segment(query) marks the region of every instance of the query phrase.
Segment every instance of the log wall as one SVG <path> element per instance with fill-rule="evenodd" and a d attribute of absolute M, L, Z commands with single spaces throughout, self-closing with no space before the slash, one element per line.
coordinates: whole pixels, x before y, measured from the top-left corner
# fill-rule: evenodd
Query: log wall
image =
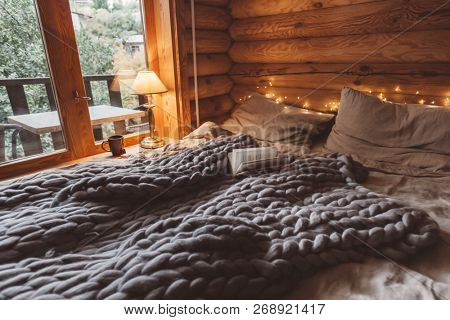
<path fill-rule="evenodd" d="M 228 31 L 232 21 L 231 15 L 228 9 L 228 0 L 195 0 L 195 12 L 197 64 L 198 86 L 200 118 L 200 123 L 210 120 L 220 122 L 231 110 L 235 104 L 230 95 L 233 85 L 229 72 L 231 72 L 232 62 L 228 54 L 232 41 Z M 187 72 L 189 77 L 189 94 L 191 110 L 191 119 L 194 129 L 196 126 L 196 112 L 195 105 L 193 56 L 192 37 L 192 29 L 191 8 L 190 1 L 186 0 L 184 6 L 184 18 L 186 29 Z"/>
<path fill-rule="evenodd" d="M 229 73 L 234 83 L 232 98 L 237 102 L 254 90 L 276 99 L 318 110 L 335 110 L 342 87 L 347 86 L 398 102 L 450 105 L 450 2 L 445 0 L 230 0 L 232 21 L 229 31 L 233 42 L 228 53 L 234 65 Z"/>

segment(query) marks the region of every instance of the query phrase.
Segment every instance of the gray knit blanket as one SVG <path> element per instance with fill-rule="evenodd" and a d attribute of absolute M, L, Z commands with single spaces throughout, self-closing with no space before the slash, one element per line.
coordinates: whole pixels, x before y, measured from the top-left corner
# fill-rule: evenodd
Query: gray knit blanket
<path fill-rule="evenodd" d="M 286 167 L 272 172 L 249 172 L 237 177 L 227 175 L 226 154 L 236 148 L 252 147 L 256 143 L 245 135 L 217 139 L 172 155 L 151 159 L 136 159 L 125 163 L 80 165 L 68 170 L 58 170 L 0 188 L 0 299 L 88 299 L 275 298 L 286 292 L 292 285 L 321 267 L 352 261 L 359 261 L 369 255 L 383 256 L 396 260 L 403 259 L 434 243 L 438 236 L 438 226 L 426 213 L 406 206 L 364 188 L 356 182 L 351 158 L 336 154 L 286 159 Z"/>

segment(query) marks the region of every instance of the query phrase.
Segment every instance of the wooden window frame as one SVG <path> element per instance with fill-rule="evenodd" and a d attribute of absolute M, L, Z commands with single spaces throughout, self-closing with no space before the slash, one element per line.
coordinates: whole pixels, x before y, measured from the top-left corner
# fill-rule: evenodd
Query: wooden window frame
<path fill-rule="evenodd" d="M 81 95 L 86 95 L 86 91 L 80 64 L 75 34 L 72 21 L 69 0 L 50 1 L 46 0 L 35 0 L 37 15 L 39 20 L 50 73 L 51 82 L 65 138 L 65 149 L 46 155 L 38 155 L 12 162 L 0 163 L 0 180 L 6 179 L 45 169 L 68 162 L 104 152 L 100 144 L 95 142 L 89 114 L 88 103 L 84 101 L 75 101 L 73 94 L 75 90 Z M 143 19 L 144 33 L 148 68 L 157 72 L 170 91 L 155 98 L 160 108 L 155 111 L 155 124 L 159 135 L 170 141 L 178 139 L 190 130 L 190 123 L 189 100 L 186 101 L 187 83 L 182 59 L 183 55 L 179 48 L 181 32 L 178 26 L 177 9 L 178 2 L 174 0 L 140 0 Z M 125 135 L 125 146 L 129 146 L 139 143 L 148 133 Z"/>

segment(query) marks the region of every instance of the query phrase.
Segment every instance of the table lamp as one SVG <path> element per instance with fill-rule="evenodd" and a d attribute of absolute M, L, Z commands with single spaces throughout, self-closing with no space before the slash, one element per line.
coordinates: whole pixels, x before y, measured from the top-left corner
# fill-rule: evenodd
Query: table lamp
<path fill-rule="evenodd" d="M 149 123 L 150 137 L 144 138 L 141 142 L 141 147 L 145 148 L 150 149 L 158 148 L 164 145 L 164 141 L 155 136 L 154 129 L 154 119 L 152 110 L 155 106 L 152 94 L 157 94 L 167 92 L 168 90 L 159 78 L 155 72 L 151 71 L 140 71 L 137 76 L 133 83 L 132 88 L 135 94 L 142 95 L 146 95 L 148 100 L 147 103 L 141 106 L 145 107 L 148 113 Z"/>

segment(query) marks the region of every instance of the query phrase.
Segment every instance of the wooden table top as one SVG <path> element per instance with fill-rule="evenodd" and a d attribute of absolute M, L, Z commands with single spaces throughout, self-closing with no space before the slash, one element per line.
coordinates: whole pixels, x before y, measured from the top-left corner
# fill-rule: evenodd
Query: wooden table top
<path fill-rule="evenodd" d="M 36 134 L 41 134 L 45 133 L 62 131 L 62 129 L 57 111 L 53 111 L 49 112 L 37 113 L 30 114 L 11 116 L 8 117 L 8 123 L 17 124 L 29 131 Z M 89 107 L 90 118 L 92 126 L 104 123 L 113 122 L 134 118 L 144 117 L 148 114 L 144 111 L 142 111 L 104 105 L 95 106 Z"/>

